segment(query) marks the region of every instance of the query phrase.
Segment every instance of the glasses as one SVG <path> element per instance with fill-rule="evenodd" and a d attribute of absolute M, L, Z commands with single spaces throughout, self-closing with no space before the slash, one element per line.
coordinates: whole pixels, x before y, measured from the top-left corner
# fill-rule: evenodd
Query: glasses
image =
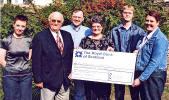
<path fill-rule="evenodd" d="M 130 14 L 131 16 L 132 12 L 123 12 L 123 14 Z"/>
<path fill-rule="evenodd" d="M 92 26 L 92 28 L 101 28 L 103 26 Z"/>
<path fill-rule="evenodd" d="M 52 19 L 51 22 L 53 23 L 57 23 L 55 22 L 59 23 L 63 23 L 61 22 L 63 21 L 59 20 Z"/>
<path fill-rule="evenodd" d="M 83 17 L 73 16 L 71 17 L 74 19 L 78 19 L 76 18 L 80 19 Z"/>

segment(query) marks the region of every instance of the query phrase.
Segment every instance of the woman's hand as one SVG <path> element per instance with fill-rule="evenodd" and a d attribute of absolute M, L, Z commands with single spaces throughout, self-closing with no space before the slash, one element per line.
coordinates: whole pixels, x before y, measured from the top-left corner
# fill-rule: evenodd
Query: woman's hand
<path fill-rule="evenodd" d="M 133 85 L 132 83 L 132 87 L 136 87 L 140 85 L 141 83 L 141 81 L 137 78 L 136 80 L 135 78 Z"/>
<path fill-rule="evenodd" d="M 4 69 L 6 65 L 6 61 L 2 61 L 4 62 L 0 62 L 0 63 Z"/>
<path fill-rule="evenodd" d="M 114 48 L 110 47 L 109 48 L 108 46 L 107 51 L 114 51 Z"/>
<path fill-rule="evenodd" d="M 4 69 L 6 65 L 6 59 L 5 61 L 6 56 L 6 52 L 8 52 L 4 49 L 0 48 L 0 66 L 1 64 Z"/>
<path fill-rule="evenodd" d="M 83 49 L 79 46 L 74 49 Z"/>
<path fill-rule="evenodd" d="M 28 60 L 31 60 L 32 53 L 32 49 L 30 49 L 29 52 Z"/>
<path fill-rule="evenodd" d="M 139 51 L 138 50 L 134 50 L 133 53 L 135 53 L 137 55 Z"/>

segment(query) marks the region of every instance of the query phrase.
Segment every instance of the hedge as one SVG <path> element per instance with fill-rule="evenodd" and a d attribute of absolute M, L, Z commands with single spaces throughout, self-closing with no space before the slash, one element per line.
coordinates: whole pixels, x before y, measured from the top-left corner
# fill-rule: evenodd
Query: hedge
<path fill-rule="evenodd" d="M 14 17 L 19 14 L 23 14 L 27 16 L 28 16 L 29 21 L 28 22 L 28 27 L 26 31 L 26 34 L 28 34 L 32 36 L 47 27 L 48 27 L 48 16 L 51 12 L 55 11 L 59 11 L 60 12 L 64 15 L 64 19 L 65 19 L 64 25 L 70 24 L 70 17 L 72 12 L 74 8 L 78 7 L 83 9 L 85 17 L 84 25 L 90 27 L 90 24 L 89 24 L 91 16 L 95 14 L 100 14 L 104 19 L 104 27 L 103 34 L 108 34 L 112 28 L 120 24 L 121 22 L 121 11 L 122 7 L 126 4 L 129 4 L 134 6 L 136 10 L 135 15 L 133 22 L 143 28 L 145 28 L 144 24 L 146 11 L 150 9 L 155 9 L 159 10 L 162 15 L 162 17 L 160 25 L 161 30 L 168 36 L 169 30 L 168 19 L 169 21 L 169 15 L 168 17 L 169 12 L 164 12 L 165 8 L 163 5 L 153 5 L 152 1 L 146 0 L 96 0 L 65 0 L 65 2 L 63 3 L 55 2 L 52 4 L 48 6 L 42 8 L 40 7 L 36 7 L 36 6 L 32 4 L 28 7 L 21 7 L 8 4 L 1 7 L 1 22 L 0 26 L 1 30 L 1 39 L 11 32 L 13 32 L 13 30 L 12 26 Z"/>

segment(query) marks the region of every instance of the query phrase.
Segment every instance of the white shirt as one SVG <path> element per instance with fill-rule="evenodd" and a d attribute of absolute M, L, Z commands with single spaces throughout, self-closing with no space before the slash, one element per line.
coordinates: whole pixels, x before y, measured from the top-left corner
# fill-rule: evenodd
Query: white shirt
<path fill-rule="evenodd" d="M 144 37 L 142 42 L 139 46 L 139 49 L 141 49 L 146 42 L 151 38 L 153 34 L 157 29 L 158 27 L 157 28 L 146 36 Z"/>
<path fill-rule="evenodd" d="M 60 35 L 58 36 L 62 39 L 61 40 L 64 47 L 64 44 L 62 36 L 60 31 L 58 31 L 58 34 L 55 32 L 50 29 L 51 32 L 56 42 L 57 40 L 57 35 Z"/>

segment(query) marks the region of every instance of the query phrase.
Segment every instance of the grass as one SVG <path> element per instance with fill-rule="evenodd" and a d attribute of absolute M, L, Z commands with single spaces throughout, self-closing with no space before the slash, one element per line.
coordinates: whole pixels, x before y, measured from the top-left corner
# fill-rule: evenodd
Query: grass
<path fill-rule="evenodd" d="M 165 92 L 169 93 L 169 88 L 165 87 L 164 90 Z"/>

